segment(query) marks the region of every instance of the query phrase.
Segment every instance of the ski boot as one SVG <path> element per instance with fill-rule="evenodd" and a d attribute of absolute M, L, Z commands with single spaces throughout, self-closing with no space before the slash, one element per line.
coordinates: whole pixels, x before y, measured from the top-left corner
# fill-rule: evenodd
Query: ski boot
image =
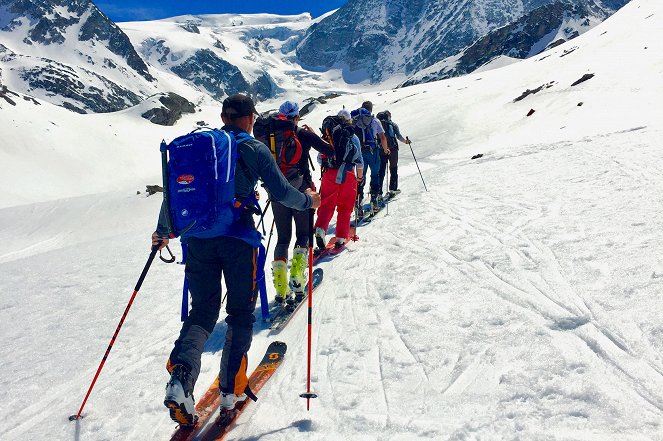
<path fill-rule="evenodd" d="M 363 218 L 365 214 L 362 206 L 360 205 L 362 204 L 357 204 L 356 207 L 356 217 L 359 219 Z"/>
<path fill-rule="evenodd" d="M 234 409 L 237 404 L 243 402 L 248 398 L 246 394 L 237 395 L 233 393 L 228 393 L 220 392 L 221 399 L 220 406 L 222 410 L 225 409 L 229 410 Z"/>
<path fill-rule="evenodd" d="M 164 400 L 164 405 L 169 408 L 171 419 L 182 426 L 190 426 L 194 425 L 197 419 L 195 411 L 193 392 L 194 385 L 193 378 L 189 370 L 183 365 L 175 365 L 172 371 L 170 379 L 166 386 L 166 394 Z"/>
<path fill-rule="evenodd" d="M 322 228 L 318 227 L 315 231 L 315 237 L 317 248 L 321 251 L 325 249 L 326 245 L 326 238 L 325 240 L 326 232 Z"/>
<path fill-rule="evenodd" d="M 295 247 L 293 255 L 290 273 L 290 286 L 295 295 L 294 302 L 298 303 L 302 301 L 304 297 L 304 291 L 306 283 L 307 254 L 307 249 L 303 247 Z"/>
<path fill-rule="evenodd" d="M 287 277 L 287 263 L 282 260 L 276 260 L 272 262 L 273 280 L 276 292 L 275 301 L 278 304 L 285 304 L 286 302 L 289 289 Z"/>
<path fill-rule="evenodd" d="M 371 196 L 370 200 L 371 212 L 372 215 L 376 214 L 380 209 L 380 207 L 378 201 L 378 195 L 374 193 Z"/>
<path fill-rule="evenodd" d="M 342 249 L 345 244 L 346 240 L 345 238 L 337 238 L 334 244 L 334 252 L 338 252 Z"/>
<path fill-rule="evenodd" d="M 363 218 L 365 214 L 362 206 L 363 194 L 359 193 L 358 192 L 356 199 L 355 205 L 357 212 L 357 218 Z"/>

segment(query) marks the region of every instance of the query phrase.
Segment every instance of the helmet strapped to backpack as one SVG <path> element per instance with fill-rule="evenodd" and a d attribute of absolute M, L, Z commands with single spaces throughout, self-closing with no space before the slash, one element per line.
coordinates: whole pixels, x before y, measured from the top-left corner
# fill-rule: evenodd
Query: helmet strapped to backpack
<path fill-rule="evenodd" d="M 256 139 L 262 142 L 269 147 L 281 171 L 288 180 L 292 180 L 301 173 L 298 166 L 303 154 L 301 142 L 296 136 L 296 126 L 294 121 L 287 119 L 286 115 L 278 114 L 273 114 L 266 116 L 261 116 L 257 118 L 253 128 L 253 132 Z"/>

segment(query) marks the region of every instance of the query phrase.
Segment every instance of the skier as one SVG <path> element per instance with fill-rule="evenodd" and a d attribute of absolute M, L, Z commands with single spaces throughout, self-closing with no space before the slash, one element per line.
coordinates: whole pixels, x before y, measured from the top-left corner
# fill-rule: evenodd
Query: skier
<path fill-rule="evenodd" d="M 306 271 L 308 259 L 308 242 L 310 227 L 308 213 L 290 208 L 279 202 L 273 201 L 271 204 L 278 237 L 274 252 L 274 259 L 272 263 L 273 279 L 276 292 L 276 301 L 282 303 L 286 301 L 290 286 L 295 295 L 295 302 L 301 301 L 304 297 L 304 291 L 306 283 Z M 295 154 L 299 159 L 294 168 L 293 172 L 286 172 L 291 185 L 303 192 L 307 189 L 315 189 L 309 167 L 309 154 L 311 147 L 323 155 L 334 156 L 334 150 L 332 146 L 320 138 L 308 125 L 298 126 L 300 119 L 298 103 L 286 101 L 279 107 L 279 117 L 292 121 L 295 129 L 292 134 L 296 139 L 290 141 L 291 146 L 298 145 L 299 151 Z M 290 279 L 288 284 L 287 270 L 288 250 L 292 236 L 292 228 L 293 218 L 295 223 L 296 237 L 290 272 Z"/>
<path fill-rule="evenodd" d="M 247 399 L 248 379 L 246 373 L 248 363 L 247 354 L 251 344 L 258 285 L 256 279 L 258 250 L 255 246 L 256 237 L 260 240 L 253 218 L 254 208 L 247 205 L 233 225 L 232 234 L 214 237 L 213 231 L 206 231 L 198 236 L 188 237 L 188 248 L 185 271 L 192 299 L 192 307 L 168 360 L 167 368 L 171 376 L 166 388 L 165 405 L 170 408 L 173 420 L 184 425 L 192 424 L 195 416 L 193 389 L 201 369 L 201 354 L 205 343 L 215 327 L 221 307 L 221 277 L 223 272 L 227 291 L 226 317 L 227 329 L 220 363 L 219 384 L 222 408 L 233 409 L 236 403 Z M 239 157 L 235 171 L 235 195 L 238 201 L 246 201 L 253 192 L 258 179 L 263 181 L 272 199 L 292 208 L 306 210 L 320 206 L 320 196 L 310 188 L 304 193 L 288 184 L 267 147 L 250 136 L 257 113 L 252 99 L 239 93 L 225 99 L 222 106 L 223 130 L 238 135 L 243 133 L 244 139 L 238 142 Z M 152 244 L 162 248 L 168 245 L 165 209 L 163 205 L 157 229 L 152 236 Z"/>
<path fill-rule="evenodd" d="M 359 139 L 352 131 L 352 118 L 349 112 L 344 109 L 337 114 L 340 123 L 334 130 L 332 134 L 332 143 L 335 149 L 335 161 L 323 161 L 323 171 L 320 195 L 322 200 L 314 227 L 318 248 L 324 249 L 326 244 L 326 233 L 335 209 L 337 210 L 335 248 L 341 248 L 349 238 L 350 226 L 350 221 L 356 196 L 358 182 L 363 182 L 364 176 L 364 166 Z"/>
<path fill-rule="evenodd" d="M 353 119 L 355 123 L 355 132 L 358 136 L 362 145 L 362 150 L 363 162 L 371 170 L 371 178 L 369 183 L 371 208 L 373 212 L 377 211 L 379 202 L 378 197 L 381 194 L 379 182 L 380 166 L 380 155 L 377 143 L 379 141 L 384 154 L 388 156 L 390 153 L 383 127 L 381 123 L 372 115 L 373 105 L 369 100 L 362 103 L 362 107 L 352 112 Z M 358 186 L 356 204 L 358 216 L 364 216 L 362 205 L 364 185 L 365 181 Z"/>
<path fill-rule="evenodd" d="M 387 160 L 389 163 L 389 169 L 390 177 L 388 185 L 388 189 L 387 198 L 390 198 L 401 192 L 398 188 L 398 141 L 410 144 L 409 138 L 404 138 L 400 132 L 399 127 L 396 123 L 392 121 L 390 111 L 386 110 L 377 114 L 377 118 L 381 123 L 384 129 L 390 153 L 380 152 L 381 158 L 379 178 L 380 195 L 379 199 L 382 195 L 382 191 L 386 172 Z"/>

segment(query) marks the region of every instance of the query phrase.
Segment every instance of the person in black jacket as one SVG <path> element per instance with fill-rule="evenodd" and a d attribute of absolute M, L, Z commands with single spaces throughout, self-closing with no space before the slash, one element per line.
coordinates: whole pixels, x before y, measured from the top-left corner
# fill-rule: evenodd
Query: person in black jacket
<path fill-rule="evenodd" d="M 398 186 L 398 154 L 399 150 L 398 141 L 408 144 L 410 144 L 409 138 L 403 137 L 397 124 L 391 120 L 391 112 L 387 110 L 377 114 L 377 118 L 381 123 L 383 127 L 389 149 L 389 153 L 380 151 L 381 159 L 379 175 L 380 200 L 382 197 L 382 193 L 388 160 L 390 176 L 388 187 L 387 198 L 392 197 L 401 192 Z"/>
<path fill-rule="evenodd" d="M 248 383 L 246 372 L 248 363 L 247 354 L 251 344 L 256 303 L 258 295 L 257 272 L 258 251 L 253 240 L 242 237 L 221 236 L 209 238 L 189 237 L 185 272 L 191 294 L 192 306 L 188 317 L 183 324 L 167 364 L 171 377 L 167 385 L 164 403 L 171 411 L 171 419 L 185 426 L 193 422 L 195 414 L 193 390 L 200 371 L 202 350 L 217 321 L 221 305 L 221 277 L 223 273 L 227 291 L 226 316 L 227 330 L 220 363 L 219 384 L 222 408 L 232 409 L 237 402 L 247 399 Z M 238 200 L 245 200 L 255 189 L 258 179 L 262 180 L 272 199 L 297 210 L 316 209 L 320 204 L 320 196 L 310 188 L 302 192 L 290 185 L 282 175 L 270 151 L 265 145 L 250 136 L 238 143 L 240 165 L 235 170 L 235 195 Z M 256 111 L 251 98 L 238 94 L 226 98 L 223 103 L 221 117 L 224 123 L 223 130 L 236 134 L 252 132 Z M 156 232 L 152 236 L 152 243 L 162 248 L 169 244 L 163 206 Z M 236 222 L 255 230 L 252 210 L 247 207 Z"/>
<path fill-rule="evenodd" d="M 291 208 L 282 203 L 273 200 L 271 204 L 278 237 L 274 252 L 274 260 L 272 264 L 273 279 L 276 292 L 275 300 L 279 303 L 283 303 L 287 300 L 292 301 L 287 296 L 291 287 L 295 295 L 294 301 L 300 301 L 304 296 L 304 290 L 306 283 L 307 256 L 309 244 L 310 222 L 308 213 Z M 307 189 L 315 189 L 309 165 L 309 156 L 311 148 L 326 156 L 334 156 L 334 148 L 319 137 L 308 125 L 298 126 L 300 119 L 298 103 L 286 101 L 279 107 L 279 117 L 292 121 L 295 128 L 294 133 L 301 147 L 301 155 L 296 165 L 296 171 L 288 173 L 290 183 L 304 193 Z M 296 236 L 289 280 L 287 273 L 288 250 L 292 237 L 292 229 L 293 219 L 295 224 Z"/>

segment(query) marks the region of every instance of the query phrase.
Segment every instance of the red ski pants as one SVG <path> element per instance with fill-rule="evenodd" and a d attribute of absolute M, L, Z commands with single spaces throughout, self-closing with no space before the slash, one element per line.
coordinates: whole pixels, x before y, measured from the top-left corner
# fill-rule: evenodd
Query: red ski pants
<path fill-rule="evenodd" d="M 320 192 L 321 200 L 321 204 L 317 212 L 317 218 L 314 228 L 322 228 L 326 232 L 328 228 L 335 209 L 337 210 L 336 237 L 341 238 L 349 239 L 350 225 L 351 216 L 353 211 L 357 192 L 357 181 L 353 171 L 346 172 L 345 182 L 337 185 L 336 180 L 338 169 L 329 169 L 323 174 Z"/>

